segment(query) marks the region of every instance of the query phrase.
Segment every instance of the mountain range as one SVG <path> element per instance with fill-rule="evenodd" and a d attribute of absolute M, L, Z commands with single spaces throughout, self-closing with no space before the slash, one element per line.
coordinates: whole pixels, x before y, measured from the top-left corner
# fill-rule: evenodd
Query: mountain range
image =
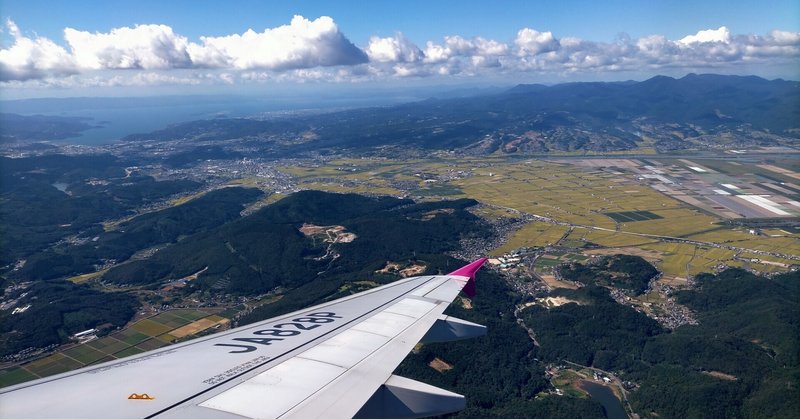
<path fill-rule="evenodd" d="M 189 139 L 222 141 L 233 140 L 252 140 L 279 155 L 336 150 L 372 151 L 392 148 L 459 151 L 477 154 L 506 153 L 533 153 L 631 150 L 642 147 L 653 147 L 661 151 L 681 149 L 751 147 L 795 144 L 800 134 L 800 82 L 780 80 L 768 80 L 753 76 L 689 75 L 679 79 L 659 76 L 640 82 L 610 82 L 570 83 L 551 86 L 521 84 L 498 94 L 429 100 L 385 107 L 356 109 L 308 116 L 262 120 L 239 118 L 187 122 L 150 133 L 127 136 L 127 141 Z"/>

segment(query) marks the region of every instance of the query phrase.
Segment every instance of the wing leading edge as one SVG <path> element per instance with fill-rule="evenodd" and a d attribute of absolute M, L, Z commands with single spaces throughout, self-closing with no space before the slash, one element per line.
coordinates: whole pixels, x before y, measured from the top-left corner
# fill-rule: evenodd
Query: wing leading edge
<path fill-rule="evenodd" d="M 442 342 L 484 335 L 485 327 L 442 314 L 462 289 L 468 295 L 475 295 L 475 274 L 487 259 L 482 258 L 449 274 L 409 278 L 351 296 L 236 329 L 136 356 L 0 390 L 0 416 L 26 418 L 63 416 L 100 417 L 243 417 L 262 418 L 285 417 L 417 417 L 443 414 L 463 409 L 465 401 L 463 396 L 391 374 L 417 343 Z M 130 398 L 134 395 L 146 394 L 148 398 Z"/>

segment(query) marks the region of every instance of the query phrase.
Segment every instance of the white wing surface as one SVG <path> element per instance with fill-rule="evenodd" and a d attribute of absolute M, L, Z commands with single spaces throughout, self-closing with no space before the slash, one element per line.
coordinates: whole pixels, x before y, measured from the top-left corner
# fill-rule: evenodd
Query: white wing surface
<path fill-rule="evenodd" d="M 462 289 L 469 295 L 475 294 L 474 275 L 487 259 L 480 259 L 448 275 L 413 277 L 344 298 L 243 327 L 135 356 L 26 383 L 0 390 L 0 418 L 100 417 L 219 418 L 412 417 L 438 415 L 463 409 L 465 402 L 463 396 L 391 374 L 418 342 L 451 341 L 485 334 L 485 327 L 443 315 L 444 311 Z"/>

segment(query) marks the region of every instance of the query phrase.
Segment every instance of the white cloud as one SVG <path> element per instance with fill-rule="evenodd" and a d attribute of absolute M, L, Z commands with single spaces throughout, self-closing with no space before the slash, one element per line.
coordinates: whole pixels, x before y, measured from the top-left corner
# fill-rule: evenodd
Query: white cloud
<path fill-rule="evenodd" d="M 425 57 L 425 61 L 429 63 L 440 63 L 446 61 L 452 57 L 452 51 L 448 48 L 444 46 L 436 44 L 428 40 L 424 53 Z"/>
<path fill-rule="evenodd" d="M 371 37 L 366 52 L 369 57 L 370 61 L 384 63 L 410 63 L 420 61 L 426 56 L 421 50 L 401 33 L 397 33 L 395 36 L 383 38 L 377 37 Z"/>
<path fill-rule="evenodd" d="M 7 20 L 6 25 L 15 42 L 7 49 L 0 49 L 0 82 L 15 80 L 24 80 L 41 78 L 47 74 L 64 75 L 75 72 L 73 58 L 65 49 L 46 38 L 39 37 L 31 38 L 25 37 L 13 21 Z"/>
<path fill-rule="evenodd" d="M 800 32 L 793 32 L 774 30 L 770 32 L 769 38 L 771 38 L 773 44 L 781 46 L 796 46 L 800 45 Z"/>
<path fill-rule="evenodd" d="M 560 46 L 558 41 L 551 32 L 541 32 L 528 28 L 523 28 L 518 32 L 514 42 L 518 47 L 517 52 L 519 56 L 534 56 L 539 54 L 557 50 Z"/>
<path fill-rule="evenodd" d="M 731 43 L 731 34 L 727 27 L 723 26 L 715 30 L 714 29 L 702 30 L 693 35 L 689 35 L 679 40 L 678 43 L 686 45 L 701 43 Z"/>
<path fill-rule="evenodd" d="M 367 56 L 344 36 L 330 17 L 324 16 L 312 21 L 295 15 L 290 24 L 271 29 L 267 29 L 260 33 L 250 30 L 244 33 L 218 37 L 201 37 L 202 45 L 192 44 L 187 49 L 195 65 L 200 66 L 232 68 L 242 70 L 262 69 L 277 70 L 286 70 L 322 66 L 353 65 L 367 62 Z"/>
<path fill-rule="evenodd" d="M 509 50 L 508 45 L 494 40 L 490 40 L 480 37 L 469 39 L 457 35 L 455 36 L 446 36 L 444 40 L 444 45 L 439 45 L 428 41 L 425 51 L 425 62 L 430 63 L 440 63 L 455 58 L 463 57 L 475 62 L 488 62 L 486 61 L 498 62 L 497 57 L 507 55 Z"/>
<path fill-rule="evenodd" d="M 340 31 L 332 19 L 324 16 L 312 21 L 296 15 L 289 24 L 259 32 L 249 30 L 244 33 L 218 37 L 201 37 L 201 43 L 190 42 L 187 38 L 175 33 L 171 27 L 164 25 L 139 25 L 112 29 L 106 33 L 94 33 L 67 28 L 63 32 L 70 51 L 45 38 L 28 38 L 22 35 L 12 21 L 6 23 L 16 42 L 9 48 L 0 50 L 0 81 L 33 79 L 87 70 L 105 70 L 128 69 L 151 70 L 190 68 L 217 68 L 239 70 L 266 70 L 282 71 L 323 66 L 354 65 L 367 62 L 366 54 L 350 42 Z"/>
<path fill-rule="evenodd" d="M 0 50 L 0 80 L 4 87 L 61 86 L 224 84 L 302 82 L 355 82 L 395 78 L 440 76 L 455 77 L 495 76 L 508 77 L 529 73 L 560 76 L 566 74 L 594 74 L 614 72 L 651 73 L 736 69 L 742 66 L 778 65 L 799 77 L 797 61 L 800 56 L 800 33 L 776 30 L 764 35 L 734 35 L 725 27 L 703 30 L 673 41 L 657 34 L 634 39 L 624 34 L 611 42 L 599 42 L 566 36 L 558 38 L 551 32 L 522 27 L 508 43 L 481 37 L 447 36 L 437 41 L 427 41 L 422 49 L 401 33 L 388 37 L 372 37 L 363 50 L 351 43 L 330 17 L 322 17 L 312 20 L 296 15 L 289 24 L 257 32 L 249 29 L 243 33 L 190 40 L 165 25 L 141 25 L 113 29 L 105 33 L 94 33 L 68 28 L 64 30 L 65 46 L 39 36 L 25 36 L 12 21 L 6 22 L 14 44 Z"/>
<path fill-rule="evenodd" d="M 147 69 L 189 68 L 193 65 L 187 50 L 189 42 L 185 37 L 176 35 L 170 27 L 165 25 L 138 25 L 132 28 L 126 27 L 113 29 L 110 33 L 92 33 L 71 28 L 65 28 L 64 36 L 72 51 L 73 56 L 79 68 L 86 69 Z"/>

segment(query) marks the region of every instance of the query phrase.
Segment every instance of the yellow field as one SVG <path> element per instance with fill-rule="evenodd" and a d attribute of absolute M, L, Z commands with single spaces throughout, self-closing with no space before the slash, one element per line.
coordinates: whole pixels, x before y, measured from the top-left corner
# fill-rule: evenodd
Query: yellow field
<path fill-rule="evenodd" d="M 234 187 L 233 186 L 249 188 L 258 188 L 263 179 L 256 177 L 249 177 L 245 178 L 241 178 L 229 180 L 225 185 Z"/>
<path fill-rule="evenodd" d="M 98 277 L 102 275 L 108 271 L 108 268 L 100 271 L 74 276 L 66 279 L 69 281 L 78 284 L 86 282 Z"/>
<path fill-rule="evenodd" d="M 800 239 L 784 237 L 771 238 L 761 237 L 753 237 L 753 239 L 733 242 L 729 243 L 734 246 L 758 250 L 773 252 L 790 255 L 800 255 Z"/>
<path fill-rule="evenodd" d="M 491 252 L 492 255 L 498 256 L 509 251 L 523 247 L 542 247 L 554 244 L 563 237 L 567 231 L 567 227 L 547 224 L 538 222 L 533 222 L 526 225 L 512 236 L 508 242 Z"/>
<path fill-rule="evenodd" d="M 622 230 L 640 233 L 677 237 L 681 237 L 695 233 L 715 228 L 715 224 L 718 220 L 712 217 L 699 213 L 698 211 L 686 208 L 673 208 L 675 209 L 653 210 L 649 210 L 653 213 L 662 217 L 661 219 L 627 223 L 623 224 Z M 680 219 L 680 223 L 675 221 Z"/>
<path fill-rule="evenodd" d="M 662 261 L 657 263 L 657 267 L 666 274 L 682 277 L 686 277 L 692 275 L 693 265 L 689 264 L 694 258 L 696 251 L 696 246 L 688 244 L 676 243 L 655 243 L 641 246 L 644 248 L 658 251 L 662 253 Z"/>
<path fill-rule="evenodd" d="M 380 186 L 360 184 L 356 186 L 350 186 L 342 184 L 312 182 L 300 184 L 303 188 L 340 193 L 355 193 L 366 194 L 364 193 L 398 196 L 403 194 L 402 192 L 396 189 L 384 186 Z"/>
<path fill-rule="evenodd" d="M 219 324 L 224 324 L 229 322 L 229 320 L 218 316 L 209 316 L 209 317 L 201 319 L 171 331 L 170 334 L 177 338 L 181 338 L 186 336 L 195 334 L 199 332 L 215 326 Z"/>
<path fill-rule="evenodd" d="M 173 200 L 171 203 L 172 206 L 178 206 L 190 201 L 201 196 L 205 195 L 208 191 L 203 191 L 195 194 L 189 195 Z"/>
<path fill-rule="evenodd" d="M 169 331 L 172 329 L 170 327 L 160 323 L 154 321 L 149 319 L 144 319 L 131 326 L 132 329 L 150 336 L 155 336 Z"/>
<path fill-rule="evenodd" d="M 583 237 L 588 241 L 605 247 L 617 247 L 634 246 L 653 242 L 656 240 L 651 238 L 617 232 L 613 232 L 598 230 L 582 230 L 586 232 Z"/>
<path fill-rule="evenodd" d="M 743 229 L 736 229 L 720 228 L 720 229 L 703 233 L 691 235 L 686 237 L 692 240 L 720 243 L 729 243 L 737 241 L 745 241 L 750 240 L 756 237 L 748 233 Z"/>
<path fill-rule="evenodd" d="M 739 256 L 744 259 L 757 259 L 761 261 L 767 262 L 767 264 L 773 263 L 789 265 L 794 264 L 800 264 L 800 261 L 793 260 L 766 255 L 752 253 L 746 252 L 742 252 Z"/>

